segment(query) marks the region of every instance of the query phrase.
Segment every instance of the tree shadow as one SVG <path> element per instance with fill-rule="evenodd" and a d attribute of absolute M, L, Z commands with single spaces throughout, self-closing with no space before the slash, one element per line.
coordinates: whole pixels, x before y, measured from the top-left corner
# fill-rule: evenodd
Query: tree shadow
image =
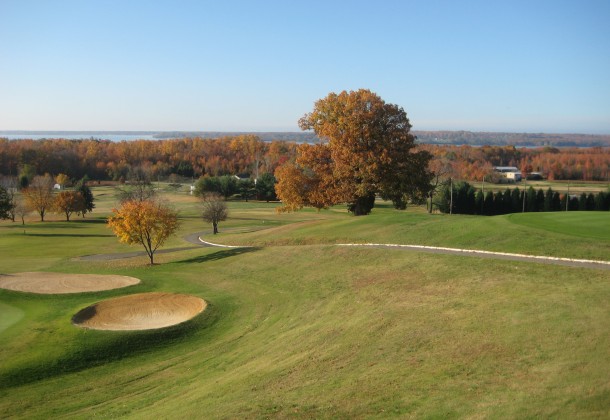
<path fill-rule="evenodd" d="M 138 331 L 98 331 L 88 330 L 86 334 L 81 334 L 77 344 L 56 360 L 28 364 L 5 372 L 0 383 L 0 390 L 22 385 L 74 372 L 82 371 L 97 366 L 178 345 L 193 339 L 199 339 L 203 345 L 210 340 L 204 332 L 219 320 L 220 311 L 210 304 L 203 313 L 190 320 L 180 324 L 162 329 Z M 95 335 L 94 340 L 90 339 L 89 335 Z"/>
<path fill-rule="evenodd" d="M 110 234 L 71 234 L 51 233 L 47 234 L 43 233 L 27 233 L 26 236 L 45 237 L 114 237 L 114 235 Z"/>
<path fill-rule="evenodd" d="M 195 257 L 188 259 L 184 260 L 176 261 L 176 263 L 202 263 L 210 261 L 214 261 L 236 256 L 248 253 L 255 252 L 262 248 L 256 247 L 242 247 L 240 248 L 225 249 L 214 253 Z"/>
<path fill-rule="evenodd" d="M 80 218 L 78 219 L 74 219 L 75 222 L 89 224 L 106 224 L 107 222 L 107 218 L 96 218 L 90 219 Z"/>

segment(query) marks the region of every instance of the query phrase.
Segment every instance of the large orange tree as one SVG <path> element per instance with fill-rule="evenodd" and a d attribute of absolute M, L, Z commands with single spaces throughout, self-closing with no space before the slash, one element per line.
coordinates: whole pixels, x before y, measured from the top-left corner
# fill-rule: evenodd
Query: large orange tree
<path fill-rule="evenodd" d="M 410 133 L 411 125 L 403 108 L 393 104 L 388 104 L 370 90 L 361 89 L 357 91 L 333 93 L 315 103 L 314 110 L 299 120 L 299 127 L 304 130 L 312 130 L 322 139 L 322 143 L 312 146 L 299 146 L 296 161 L 275 172 L 278 183 L 276 190 L 286 210 L 294 210 L 306 205 L 321 208 L 340 203 L 347 203 L 350 211 L 357 215 L 369 214 L 373 206 L 376 194 L 393 202 L 396 208 L 405 209 L 408 200 L 422 201 L 430 187 L 431 174 L 427 168 L 432 155 L 416 148 L 415 137 Z"/>
<path fill-rule="evenodd" d="M 108 224 L 118 238 L 120 242 L 131 244 L 141 244 L 144 248 L 150 260 L 150 264 L 154 265 L 154 253 L 178 228 L 177 212 L 168 206 L 156 200 L 136 200 L 124 201 L 120 209 L 113 209 L 114 215 L 108 218 Z"/>

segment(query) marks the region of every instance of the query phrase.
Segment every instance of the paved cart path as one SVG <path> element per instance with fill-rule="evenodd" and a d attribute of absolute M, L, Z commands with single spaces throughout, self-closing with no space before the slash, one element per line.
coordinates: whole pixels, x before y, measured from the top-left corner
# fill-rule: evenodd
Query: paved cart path
<path fill-rule="evenodd" d="M 347 243 L 343 244 L 337 244 L 334 246 L 347 247 L 362 247 L 390 249 L 438 254 L 507 260 L 514 261 L 543 263 L 548 264 L 584 268 L 589 268 L 610 270 L 610 261 L 603 261 L 583 259 L 577 259 L 499 252 L 480 250 L 464 249 L 418 245 L 398 244 L 368 243 Z M 204 235 L 210 235 L 211 231 L 200 231 L 188 235 L 182 238 L 195 246 L 182 247 L 159 250 L 157 253 L 161 254 L 193 249 L 200 247 L 245 248 L 249 246 L 224 245 L 206 241 L 202 239 Z M 79 257 L 80 260 L 89 261 L 107 261 L 111 260 L 129 258 L 147 255 L 142 251 L 137 252 L 108 254 L 98 254 Z"/>

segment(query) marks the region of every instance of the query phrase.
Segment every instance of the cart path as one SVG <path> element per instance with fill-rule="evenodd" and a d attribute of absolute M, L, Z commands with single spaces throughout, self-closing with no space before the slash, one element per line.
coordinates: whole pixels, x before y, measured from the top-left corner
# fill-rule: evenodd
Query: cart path
<path fill-rule="evenodd" d="M 349 247 L 366 247 L 392 249 L 407 250 L 437 254 L 454 255 L 484 258 L 541 263 L 574 267 L 602 269 L 610 270 L 610 261 L 593 260 L 543 256 L 480 250 L 452 248 L 431 246 L 395 244 L 357 243 L 351 244 L 336 244 L 336 246 Z"/>
<path fill-rule="evenodd" d="M 463 249 L 420 245 L 398 244 L 368 243 L 341 243 L 334 246 L 347 247 L 362 247 L 390 249 L 438 254 L 463 256 L 526 262 L 531 262 L 582 268 L 589 268 L 610 270 L 610 261 L 605 261 L 544 256 L 489 251 L 483 250 Z M 168 253 L 194 249 L 201 247 L 244 248 L 249 248 L 249 246 L 240 246 L 219 244 L 203 240 L 202 236 L 211 234 L 211 231 L 201 231 L 187 235 L 182 239 L 196 246 L 181 247 L 159 250 L 155 253 Z M 147 255 L 144 251 L 126 253 L 104 254 L 97 254 L 78 257 L 79 260 L 90 261 L 106 261 Z"/>

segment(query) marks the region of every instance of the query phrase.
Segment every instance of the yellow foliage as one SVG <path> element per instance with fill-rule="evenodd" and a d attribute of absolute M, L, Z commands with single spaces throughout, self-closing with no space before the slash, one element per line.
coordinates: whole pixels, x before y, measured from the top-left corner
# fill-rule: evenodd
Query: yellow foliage
<path fill-rule="evenodd" d="M 108 224 L 118 238 L 120 242 L 131 244 L 139 244 L 143 245 L 152 265 L 154 253 L 176 230 L 178 226 L 177 212 L 164 204 L 154 200 L 134 201 L 125 201 L 120 209 L 113 209 L 114 215 L 108 218 Z"/>

